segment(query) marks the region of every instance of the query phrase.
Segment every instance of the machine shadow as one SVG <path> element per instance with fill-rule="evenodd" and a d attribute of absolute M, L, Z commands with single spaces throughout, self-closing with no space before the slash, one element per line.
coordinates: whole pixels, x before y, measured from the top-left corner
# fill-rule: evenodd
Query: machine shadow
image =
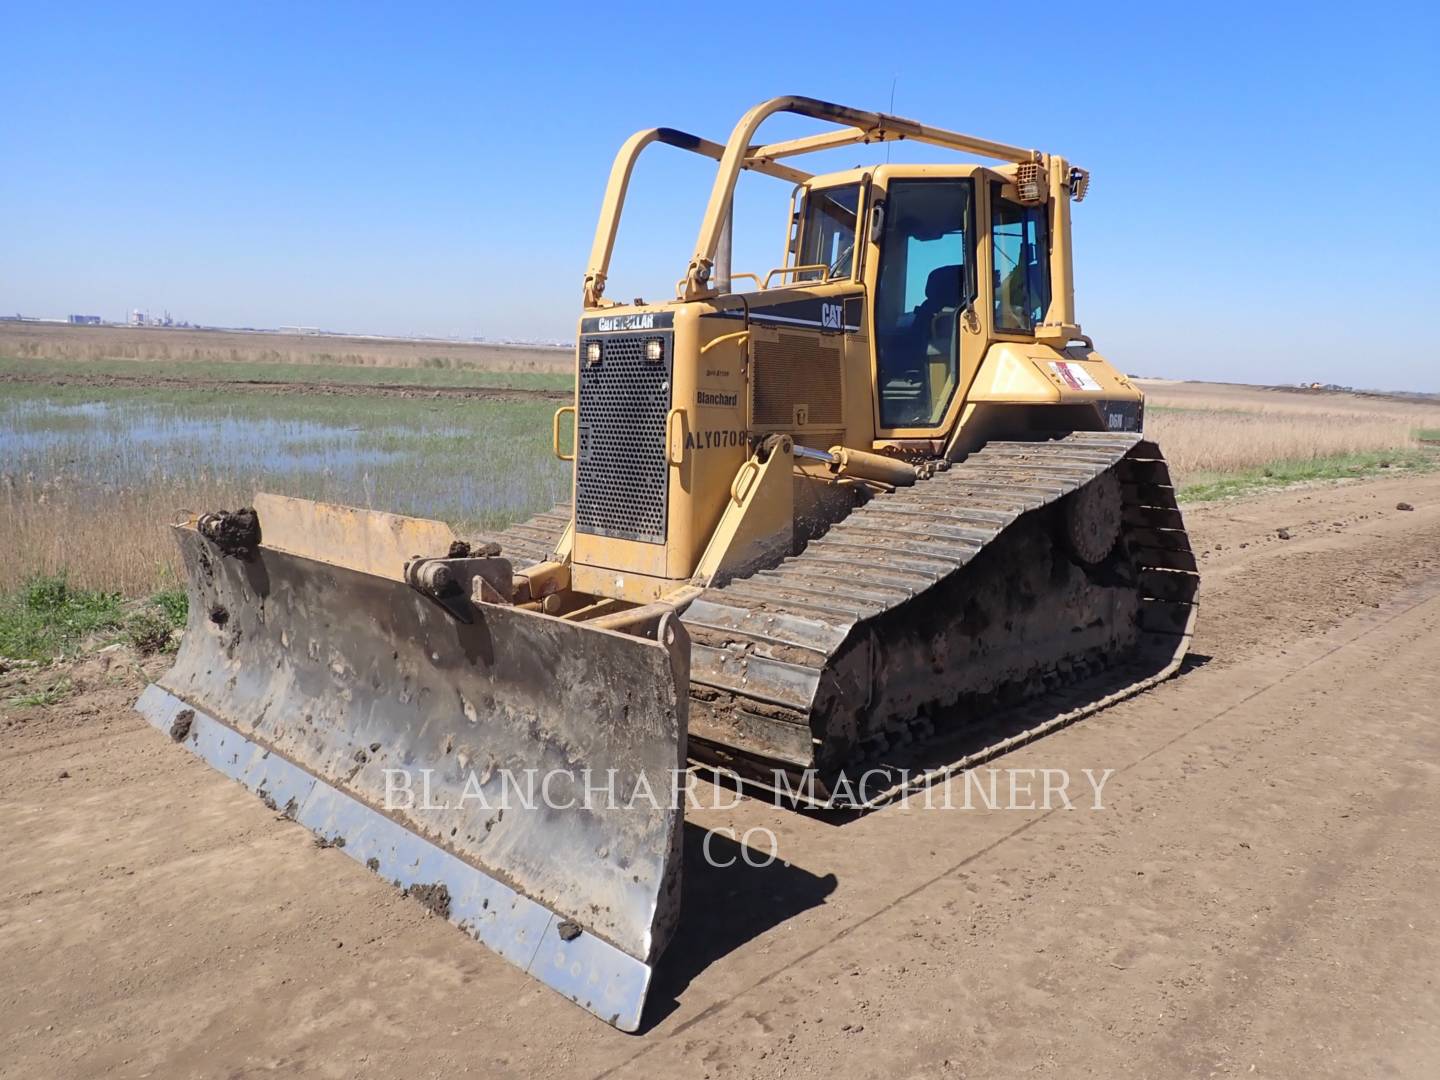
<path fill-rule="evenodd" d="M 1205 666 L 1214 659 L 1211 655 L 1191 651 L 1186 655 L 1177 673 L 1177 678 L 1186 675 Z"/>
<path fill-rule="evenodd" d="M 693 979 L 711 964 L 752 939 L 796 915 L 824 903 L 838 884 L 834 874 L 819 876 L 779 860 L 759 866 L 770 854 L 686 821 L 684 834 L 683 899 L 677 931 L 657 967 L 641 1026 L 641 1034 L 651 1029 L 678 1007 L 679 996 Z"/>
<path fill-rule="evenodd" d="M 718 959 L 797 914 L 823 904 L 839 883 L 833 873 L 822 877 L 778 860 L 766 865 L 751 865 L 765 860 L 766 852 L 749 850 L 736 840 L 686 821 L 684 837 L 683 903 L 675 935 L 656 970 L 640 1033 L 651 1030 L 678 1007 L 678 999 L 693 979 Z M 1146 664 L 1130 664 L 1092 676 L 1061 694 L 996 713 L 978 724 L 958 710 L 935 715 L 935 734 L 921 744 L 896 747 L 871 765 L 886 771 L 905 769 L 912 775 L 944 767 L 1001 740 L 1020 735 L 1015 747 L 1025 744 L 1024 733 L 1038 723 L 1086 702 L 1100 700 L 1153 673 Z M 794 805 L 792 811 L 829 825 L 842 826 L 870 813 L 883 812 L 884 805 L 869 809 L 823 809 Z M 746 784 L 734 775 L 710 774 L 707 779 L 728 790 L 773 800 L 776 796 Z M 1212 657 L 1192 652 L 1185 659 L 1175 677 L 1181 678 L 1209 663 Z"/>
<path fill-rule="evenodd" d="M 1004 708 L 982 708 L 980 718 L 961 706 L 931 713 L 932 729 L 925 739 L 895 744 L 845 773 L 844 790 L 866 801 L 907 778 L 918 779 L 931 772 L 943 773 L 972 755 L 982 755 L 972 767 L 992 767 L 1011 751 L 1048 737 L 1059 729 L 1030 734 L 1065 713 L 1099 702 L 1159 673 L 1164 663 L 1130 662 L 1101 672 L 1060 691 Z M 899 801 L 898 796 L 864 807 L 818 807 L 782 800 L 777 804 L 829 826 L 843 826 Z M 776 796 L 734 774 L 718 772 L 705 777 L 724 789 L 773 801 Z M 1212 661 L 1208 654 L 1189 652 L 1172 678 L 1181 679 Z M 1093 722 L 1109 707 L 1063 723 L 1062 727 Z M 995 744 L 1009 741 L 1009 746 L 991 758 L 983 753 Z M 922 797 L 928 785 L 918 781 L 912 789 L 912 797 Z M 945 783 L 942 775 L 934 783 Z"/>
<path fill-rule="evenodd" d="M 977 753 L 983 755 L 980 764 L 993 765 L 996 758 L 1031 742 L 1043 740 L 1059 730 L 1048 726 L 1058 721 L 1062 727 L 1096 722 L 1110 708 L 1123 703 L 1127 697 L 1069 721 L 1060 718 L 1076 709 L 1089 708 L 1162 672 L 1164 662 L 1130 662 L 1101 672 L 1067 688 L 993 713 L 978 721 L 962 709 L 938 711 L 933 717 L 933 736 L 920 742 L 893 747 L 872 764 L 882 771 L 914 777 L 949 766 Z M 1189 653 L 1172 677 L 1181 678 L 1211 661 L 1208 655 Z M 983 758 L 984 751 L 998 743 L 1008 743 L 995 758 Z M 829 815 L 836 824 L 843 824 L 859 814 Z"/>

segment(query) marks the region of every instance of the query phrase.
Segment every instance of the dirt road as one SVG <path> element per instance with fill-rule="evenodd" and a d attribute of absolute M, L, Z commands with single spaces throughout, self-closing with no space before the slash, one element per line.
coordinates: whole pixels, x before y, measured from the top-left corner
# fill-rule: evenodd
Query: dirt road
<path fill-rule="evenodd" d="M 840 826 L 751 803 L 692 815 L 684 923 L 667 957 L 644 1035 L 617 1033 L 518 972 L 168 743 L 126 710 L 134 678 L 92 659 L 77 674 L 83 693 L 61 708 L 5 710 L 0 729 L 0 1073 L 13 1076 L 607 1076 L 990 1077 L 1007 1075 L 1339 1077 L 1440 1075 L 1440 511 L 1440 477 L 1407 477 L 1273 495 L 1188 511 L 1205 575 L 1196 662 L 1177 680 L 1007 756 L 998 765 L 1014 769 L 1111 770 L 1098 811 L 1082 785 L 1073 810 L 895 807 Z M 705 829 L 771 828 L 787 866 L 710 868 L 699 855 Z M 736 852 L 723 838 L 711 846 L 721 860 Z"/>

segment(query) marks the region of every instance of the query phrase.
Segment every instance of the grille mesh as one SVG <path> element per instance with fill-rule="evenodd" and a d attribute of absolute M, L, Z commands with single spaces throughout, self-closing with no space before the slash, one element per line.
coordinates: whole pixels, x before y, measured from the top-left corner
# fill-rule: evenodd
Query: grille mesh
<path fill-rule="evenodd" d="M 670 407 L 671 341 L 669 335 L 645 334 L 641 335 L 608 335 L 581 339 L 577 459 L 576 530 L 587 534 L 662 544 L 666 539 L 668 470 L 665 454 L 665 421 Z M 644 346 L 649 339 L 662 341 L 663 359 L 658 362 L 644 360 Z M 591 365 L 584 360 L 590 342 L 599 342 L 602 352 L 600 364 Z"/>
<path fill-rule="evenodd" d="M 817 335 L 782 334 L 775 341 L 757 340 L 754 345 L 754 380 L 753 417 L 756 425 L 790 430 L 794 425 L 796 405 L 806 405 L 808 426 L 830 425 L 837 426 L 842 423 L 841 392 L 841 353 L 839 347 L 825 347 Z"/>

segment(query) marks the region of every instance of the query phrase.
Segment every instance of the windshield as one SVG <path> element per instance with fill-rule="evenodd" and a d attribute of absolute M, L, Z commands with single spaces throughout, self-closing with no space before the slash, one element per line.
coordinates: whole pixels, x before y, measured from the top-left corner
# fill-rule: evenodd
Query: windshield
<path fill-rule="evenodd" d="M 829 272 L 811 271 L 796 274 L 794 279 L 811 281 L 852 276 L 860 186 L 856 183 L 836 187 L 810 191 L 805 198 L 800 235 L 800 247 L 796 265 L 826 266 Z"/>
<path fill-rule="evenodd" d="M 1030 333 L 1045 317 L 1050 300 L 1050 284 L 1048 270 L 1049 246 L 1045 207 L 1024 206 L 1003 199 L 999 184 L 992 187 L 992 221 L 994 276 L 994 311 L 995 329 L 1004 332 Z"/>

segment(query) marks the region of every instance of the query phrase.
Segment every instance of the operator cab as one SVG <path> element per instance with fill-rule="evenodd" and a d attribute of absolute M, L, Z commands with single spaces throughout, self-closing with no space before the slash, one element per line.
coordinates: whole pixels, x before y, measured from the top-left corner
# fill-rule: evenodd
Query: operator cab
<path fill-rule="evenodd" d="M 1032 338 L 1050 308 L 1050 244 L 1046 207 L 1017 202 L 1007 177 L 981 166 L 890 166 L 815 178 L 800 188 L 787 268 L 793 281 L 815 283 L 849 279 L 868 287 L 870 294 L 868 329 L 873 345 L 877 429 L 924 431 L 943 427 L 952 403 L 970 373 L 961 326 L 967 323 L 978 341 L 1007 337 Z"/>
<path fill-rule="evenodd" d="M 873 344 L 880 429 L 934 428 L 941 424 L 960 381 L 961 364 L 958 320 L 973 305 L 977 292 L 975 179 L 970 168 L 939 170 L 928 166 L 920 176 L 902 167 L 888 167 L 855 179 L 817 178 L 803 190 L 798 232 L 791 247 L 795 280 L 813 282 L 850 278 L 870 284 L 872 300 L 869 330 Z M 870 259 L 856 258 L 862 245 L 869 245 Z"/>

